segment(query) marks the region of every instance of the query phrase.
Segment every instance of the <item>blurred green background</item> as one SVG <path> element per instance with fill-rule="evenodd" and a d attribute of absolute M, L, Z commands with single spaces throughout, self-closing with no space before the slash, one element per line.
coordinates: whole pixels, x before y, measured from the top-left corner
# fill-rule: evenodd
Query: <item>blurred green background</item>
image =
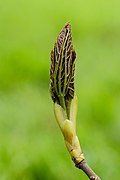
<path fill-rule="evenodd" d="M 75 168 L 65 147 L 62 135 L 54 118 L 52 101 L 49 92 L 49 80 L 50 52 L 59 33 L 64 24 L 69 21 L 72 27 L 73 43 L 77 53 L 75 85 L 77 95 L 79 100 L 79 104 L 77 120 L 77 133 L 81 143 L 82 148 L 88 162 L 98 175 L 99 174 L 102 180 L 116 180 L 120 179 L 120 11 L 119 6 L 120 4 L 118 0 L 101 0 L 97 1 L 63 0 L 60 1 L 56 0 L 33 0 L 35 1 L 27 0 L 1 0 L 0 3 L 0 180 L 77 180 L 79 179 L 84 180 L 88 179 L 84 173 Z"/>

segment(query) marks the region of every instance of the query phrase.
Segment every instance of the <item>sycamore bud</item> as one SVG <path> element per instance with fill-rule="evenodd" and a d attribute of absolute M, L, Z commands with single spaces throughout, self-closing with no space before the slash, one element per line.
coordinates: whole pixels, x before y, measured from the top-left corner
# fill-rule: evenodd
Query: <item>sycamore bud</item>
<path fill-rule="evenodd" d="M 50 79 L 50 91 L 52 99 L 54 103 L 54 111 L 56 119 L 57 122 L 63 134 L 66 146 L 75 164 L 77 164 L 83 160 L 84 158 L 83 154 L 82 154 L 79 141 L 76 135 L 76 123 L 77 107 L 78 103 L 77 101 L 77 97 L 74 93 L 74 80 L 75 66 L 75 62 L 76 54 L 72 44 L 71 28 L 69 23 L 67 23 L 62 30 L 59 35 L 51 52 L 51 58 Z"/>

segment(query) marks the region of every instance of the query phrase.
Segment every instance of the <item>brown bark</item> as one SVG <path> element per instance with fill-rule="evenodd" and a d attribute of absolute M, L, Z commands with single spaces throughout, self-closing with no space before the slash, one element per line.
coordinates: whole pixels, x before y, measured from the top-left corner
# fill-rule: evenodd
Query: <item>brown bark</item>
<path fill-rule="evenodd" d="M 101 180 L 100 177 L 95 174 L 95 173 L 89 166 L 85 160 L 82 161 L 78 164 L 75 166 L 78 168 L 85 172 L 85 173 L 89 178 L 91 180 Z"/>

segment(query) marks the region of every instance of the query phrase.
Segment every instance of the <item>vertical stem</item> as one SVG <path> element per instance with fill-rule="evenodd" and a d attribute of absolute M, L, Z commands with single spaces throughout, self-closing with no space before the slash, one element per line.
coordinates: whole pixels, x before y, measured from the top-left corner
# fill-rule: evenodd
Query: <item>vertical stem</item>
<path fill-rule="evenodd" d="M 63 95 L 62 93 L 59 97 L 60 104 L 63 108 L 65 110 L 66 112 L 66 109 L 65 100 Z"/>

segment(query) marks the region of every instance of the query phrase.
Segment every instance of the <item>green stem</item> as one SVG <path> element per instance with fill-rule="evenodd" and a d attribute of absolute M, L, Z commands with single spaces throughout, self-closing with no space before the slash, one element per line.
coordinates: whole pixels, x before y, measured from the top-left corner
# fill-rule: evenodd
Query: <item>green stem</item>
<path fill-rule="evenodd" d="M 60 104 L 63 108 L 66 112 L 66 107 L 64 97 L 62 94 L 59 96 Z"/>

